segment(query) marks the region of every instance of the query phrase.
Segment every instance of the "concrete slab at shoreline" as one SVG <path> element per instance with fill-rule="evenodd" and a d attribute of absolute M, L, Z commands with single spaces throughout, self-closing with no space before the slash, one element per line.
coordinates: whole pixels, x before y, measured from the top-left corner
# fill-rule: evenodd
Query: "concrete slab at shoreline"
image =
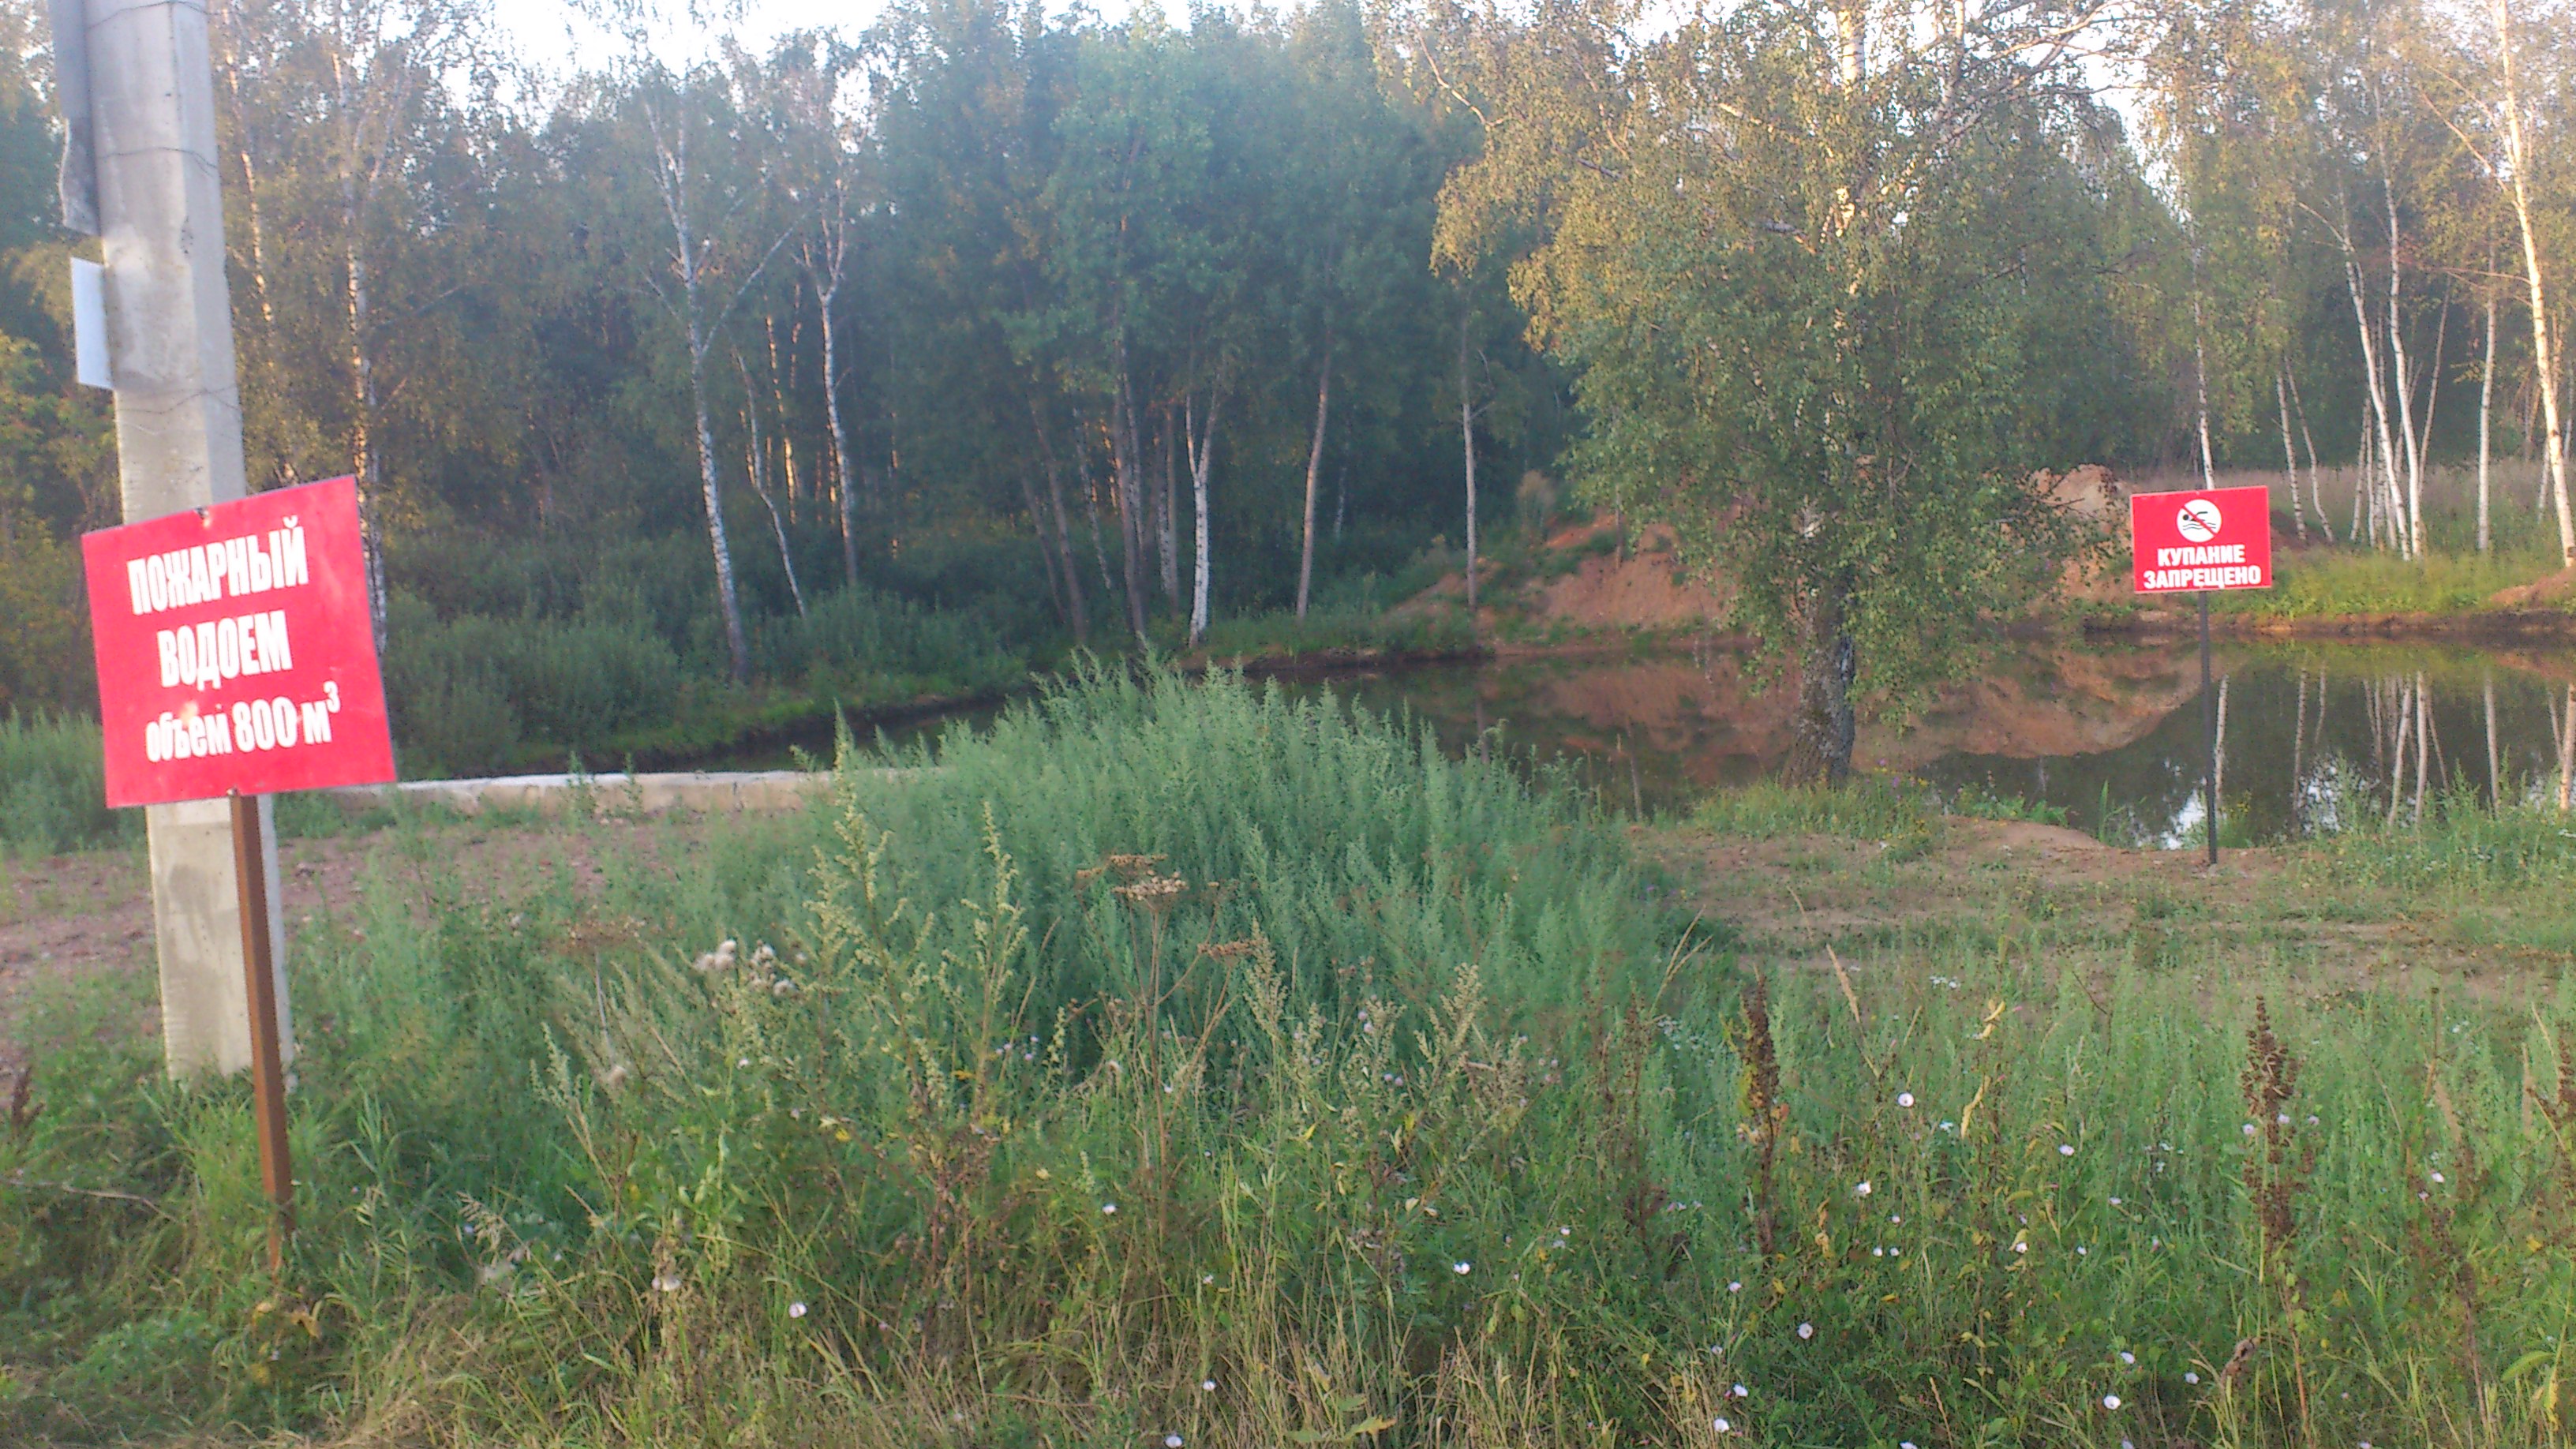
<path fill-rule="evenodd" d="M 658 814 L 681 810 L 709 813 L 765 812 L 798 809 L 831 789 L 832 773 L 773 770 L 736 772 L 615 772 L 590 775 L 541 774 L 471 779 L 409 781 L 391 785 L 345 787 L 323 792 L 350 808 L 400 801 L 441 804 L 467 815 L 493 808 L 557 813 L 585 800 L 595 814 Z M 890 768 L 867 771 L 867 775 L 888 783 L 898 783 L 930 772 Z"/>

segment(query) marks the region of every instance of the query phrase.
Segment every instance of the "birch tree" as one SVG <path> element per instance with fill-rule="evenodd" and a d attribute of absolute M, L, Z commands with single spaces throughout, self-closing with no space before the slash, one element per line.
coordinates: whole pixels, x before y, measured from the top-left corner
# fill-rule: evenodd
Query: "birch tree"
<path fill-rule="evenodd" d="M 662 237 L 643 270 L 644 280 L 681 335 L 703 510 L 731 676 L 738 685 L 749 678 L 749 645 L 727 528 L 711 396 L 710 367 L 728 323 L 797 228 L 776 223 L 766 177 L 742 121 L 731 76 L 710 62 L 676 74 L 650 60 L 637 59 L 630 74 L 633 111 L 646 136 L 646 178 L 657 206 Z"/>

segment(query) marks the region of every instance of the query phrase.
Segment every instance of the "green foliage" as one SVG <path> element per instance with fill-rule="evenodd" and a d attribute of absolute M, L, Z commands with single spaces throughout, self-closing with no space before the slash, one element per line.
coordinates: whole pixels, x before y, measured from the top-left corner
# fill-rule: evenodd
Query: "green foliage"
<path fill-rule="evenodd" d="M 1938 827 L 1939 804 L 1926 793 L 1889 778 L 1871 777 L 1833 788 L 1758 782 L 1709 794 L 1693 814 L 1694 823 L 1714 833 L 1763 839 L 1792 834 L 1821 834 L 1871 840 L 1893 840 L 1925 837 Z"/>
<path fill-rule="evenodd" d="M 806 681 L 817 690 L 835 684 L 854 689 L 864 698 L 894 698 L 902 693 L 960 695 L 997 691 L 1025 677 L 1025 662 L 1005 650 L 991 630 L 972 614 L 938 612 L 866 589 L 844 589 L 816 599 L 808 615 L 763 620 L 753 648 L 758 671 L 771 678 Z"/>
<path fill-rule="evenodd" d="M 502 770 L 511 761 L 522 732 L 575 749 L 604 747 L 621 730 L 670 716 L 682 681 L 677 656 L 659 637 L 630 626 L 533 618 L 505 619 L 475 614 L 439 621 L 417 602 L 399 599 L 390 619 L 385 675 L 397 739 L 420 750 L 418 765 L 460 772 Z"/>
<path fill-rule="evenodd" d="M 2041 823 L 2059 826 L 2067 825 L 2067 813 L 2064 808 L 2041 801 L 2032 801 L 2018 794 L 1997 793 L 1989 787 L 1971 784 L 1960 789 L 1947 804 L 1948 813 L 1983 820 Z"/>
<path fill-rule="evenodd" d="M 2535 559 L 2480 556 L 2472 552 L 2432 553 L 2407 561 L 2390 552 L 2335 549 L 2294 554 L 2280 560 L 2273 589 L 2223 592 L 2212 597 L 2213 612 L 2280 617 L 2323 617 L 2378 614 L 2460 615 L 2490 610 L 2492 596 L 2505 588 L 2530 582 L 2545 571 Z"/>
<path fill-rule="evenodd" d="M 98 724 L 94 720 L 39 712 L 25 715 L 13 710 L 0 718 L 0 854 L 49 855 L 140 838 L 141 818 L 135 811 L 113 812 L 105 807 L 104 771 Z"/>
<path fill-rule="evenodd" d="M 1604 96 L 1597 77 L 1614 64 L 1588 14 L 1543 11 L 1524 34 L 1501 26 L 1470 82 L 1490 106 L 1508 105 L 1532 123 L 1494 128 L 1487 152 L 1453 181 L 1444 199 L 1443 250 L 1462 264 L 1536 237 L 1513 279 L 1539 338 L 1574 369 L 1591 426 L 1574 455 L 1586 496 L 1629 517 L 1672 522 L 1688 558 L 1734 582 L 1736 616 L 1771 650 L 1793 650 L 1841 723 L 1800 724 L 1801 752 L 1834 777 L 1849 763 L 1848 688 L 1906 705 L 1973 662 L 1991 619 L 2040 593 L 2087 540 L 2027 479 L 2036 465 L 2074 463 L 2055 404 L 2113 383 L 2121 348 L 2104 283 L 2116 188 L 2094 185 L 2083 168 L 2114 121 L 2048 82 L 2049 46 L 2018 47 L 2014 20 L 1967 33 L 1960 45 L 1890 52 L 1887 65 L 1841 76 L 1808 11 L 1753 6 L 1687 25 L 1615 62 L 1624 84 Z"/>
<path fill-rule="evenodd" d="M 2576 1299 L 2562 1121 L 2576 998 L 2485 1005 L 2352 994 L 2266 1008 L 2262 981 L 2217 980 L 2186 1013 L 2120 943 L 2040 952 L 1998 935 L 1889 944 L 1842 983 L 1816 972 L 1752 983 L 1653 905 L 1610 834 L 1374 720 L 1223 680 L 1091 681 L 947 740 L 939 774 L 889 777 L 852 751 L 830 809 L 651 855 L 607 854 L 593 900 L 562 870 L 525 891 L 466 883 L 416 821 L 396 827 L 423 895 L 375 878 L 297 941 L 304 1037 L 294 1121 L 306 1197 L 289 1283 L 257 1282 L 256 1167 L 239 1092 L 162 1089 L 143 1040 L 94 1028 L 129 1002 L 61 997 L 42 1026 L 36 1114 L 0 1143 L 0 1365 L 27 1391 L 0 1405 L 0 1433 L 40 1439 L 240 1426 L 512 1443 L 1335 1442 L 1582 1442 L 1706 1444 L 1713 1420 L 1767 1441 L 2005 1443 L 2386 1441 L 2550 1443 L 2550 1375 Z M 1862 829 L 1931 817 L 1856 793 L 1762 808 Z M 2196 935 L 2160 944 L 2159 973 L 2193 967 Z"/>
<path fill-rule="evenodd" d="M 1220 619 L 1211 626 L 1202 647 L 1211 659 L 1290 658 L 1306 655 L 1432 655 L 1473 650 L 1478 642 L 1462 616 L 1421 612 L 1396 616 L 1365 603 L 1355 606 L 1312 608 L 1302 621 L 1287 608 L 1259 615 Z M 1364 591 L 1373 580 L 1362 580 L 1354 587 Z"/>

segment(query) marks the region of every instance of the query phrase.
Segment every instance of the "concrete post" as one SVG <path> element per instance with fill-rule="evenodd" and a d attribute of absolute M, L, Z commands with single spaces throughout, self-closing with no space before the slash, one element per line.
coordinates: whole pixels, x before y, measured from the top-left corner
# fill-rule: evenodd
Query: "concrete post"
<path fill-rule="evenodd" d="M 104 263 L 124 516 L 129 523 L 240 497 L 247 491 L 219 191 L 207 13 L 201 0 L 85 0 L 90 117 Z M 242 1070 L 251 1064 L 248 1005 L 228 807 L 218 800 L 149 807 L 147 817 L 167 1069 L 174 1078 Z M 271 828 L 267 877 L 280 1035 L 290 1051 L 279 880 Z"/>

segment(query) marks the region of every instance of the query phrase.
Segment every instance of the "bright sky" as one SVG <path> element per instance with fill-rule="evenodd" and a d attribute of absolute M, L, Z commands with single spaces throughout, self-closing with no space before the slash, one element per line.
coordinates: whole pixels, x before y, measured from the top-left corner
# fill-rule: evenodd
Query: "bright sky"
<path fill-rule="evenodd" d="M 622 46 L 612 32 L 587 22 L 565 0 L 524 0 L 497 7 L 500 26 L 517 56 L 552 71 L 598 69 L 615 59 Z M 887 0 L 742 0 L 741 16 L 730 28 L 754 52 L 765 52 L 778 36 L 806 29 L 835 29 L 853 39 L 884 12 Z M 662 27 L 671 40 L 662 50 L 665 61 L 678 62 L 711 51 L 724 29 L 718 26 L 693 27 L 683 23 Z M 1090 8 L 1110 18 L 1124 17 L 1133 7 L 1127 0 L 1093 0 Z M 1049 8 L 1059 14 L 1072 7 L 1057 0 Z M 684 0 L 669 8 L 684 11 L 691 6 Z"/>

